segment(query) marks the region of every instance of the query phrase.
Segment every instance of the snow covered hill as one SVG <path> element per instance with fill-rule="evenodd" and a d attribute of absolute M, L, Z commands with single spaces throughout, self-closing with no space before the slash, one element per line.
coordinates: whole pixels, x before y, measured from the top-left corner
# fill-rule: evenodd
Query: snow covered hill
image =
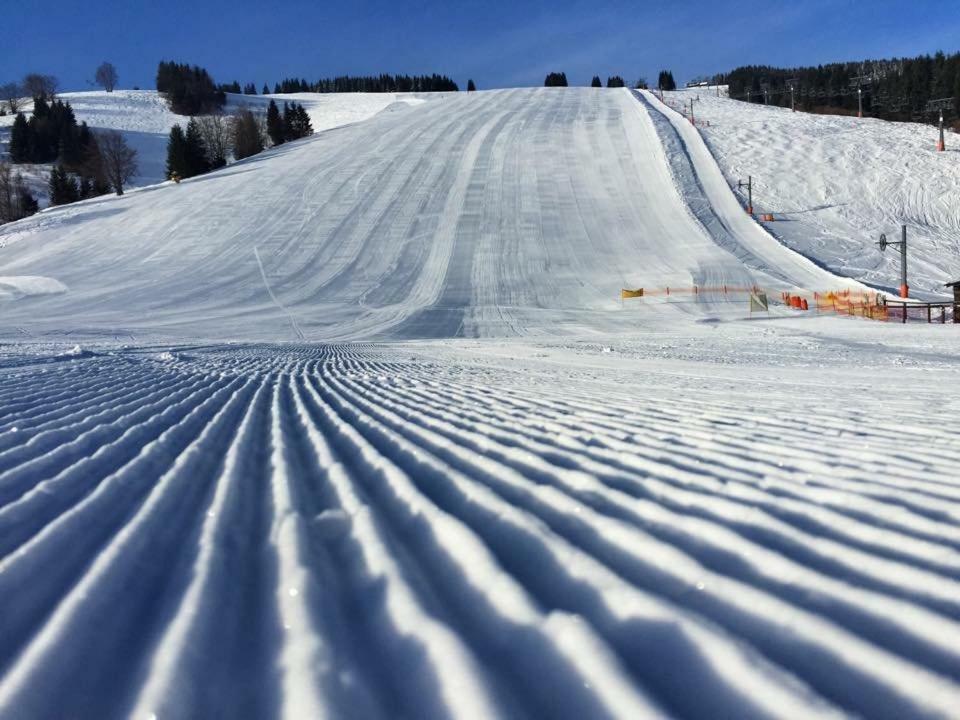
<path fill-rule="evenodd" d="M 744 296 L 720 288 L 758 284 L 772 292 L 857 287 L 790 249 L 746 216 L 698 131 L 649 95 L 625 90 L 554 88 L 482 92 L 392 104 L 371 116 L 373 98 L 321 100 L 340 126 L 191 180 L 58 208 L 0 228 L 0 702 L 0 717 L 157 718 L 230 717 L 333 718 L 950 718 L 960 706 L 960 388 L 960 326 L 889 324 L 782 309 L 751 315 Z M 620 288 L 669 287 L 674 294 L 620 302 Z M 918 262 L 917 275 L 933 283 L 936 269 Z"/>
<path fill-rule="evenodd" d="M 620 287 L 711 286 L 830 289 L 842 282 L 788 250 L 744 218 L 727 189 L 714 182 L 704 202 L 721 214 L 715 227 L 706 228 L 677 190 L 662 141 L 645 104 L 629 92 L 597 93 L 585 88 L 559 92 L 543 89 L 463 94 L 387 113 L 275 149 L 212 174 L 118 198 L 106 198 L 57 209 L 0 230 L 4 274 L 50 277 L 70 290 L 12 306 L 6 322 L 31 330 L 67 327 L 82 334 L 312 340 L 616 332 L 635 328 L 636 315 L 620 311 Z M 691 161 L 718 173 L 707 152 Z"/>
<path fill-rule="evenodd" d="M 942 296 L 944 283 L 960 277 L 960 135 L 947 133 L 947 152 L 936 152 L 937 129 L 928 125 L 810 114 L 715 97 L 713 90 L 666 92 L 666 99 L 683 106 L 695 97 L 694 116 L 710 124 L 700 129 L 731 185 L 751 174 L 754 182 L 754 205 L 757 213 L 773 213 L 777 219 L 769 228 L 790 247 L 816 259 L 837 272 L 890 290 L 899 286 L 899 255 L 889 250 L 883 255 L 875 244 L 881 232 L 898 237 L 900 225 L 908 225 L 909 267 L 911 286 L 918 291 Z"/>
<path fill-rule="evenodd" d="M 140 187 L 165 181 L 166 147 L 170 130 L 174 124 L 186 125 L 189 118 L 172 113 L 161 96 L 156 91 L 116 90 L 112 92 L 92 91 L 62 93 L 57 96 L 72 105 L 78 122 L 86 122 L 91 128 L 120 130 L 130 146 L 137 150 L 139 170 L 130 187 Z M 422 97 L 406 94 L 378 94 L 360 93 L 348 95 L 300 93 L 295 95 L 253 96 L 228 94 L 226 113 L 241 105 L 264 113 L 271 97 L 281 104 L 286 100 L 295 101 L 304 106 L 310 116 L 314 131 L 318 132 L 342 125 L 365 120 L 395 103 L 414 104 L 425 102 Z M 46 206 L 48 167 L 22 168 L 33 189 L 42 200 L 41 205 Z M 0 117 L 0 153 L 4 153 L 14 116 Z M 31 107 L 29 102 L 24 110 L 28 115 Z"/>

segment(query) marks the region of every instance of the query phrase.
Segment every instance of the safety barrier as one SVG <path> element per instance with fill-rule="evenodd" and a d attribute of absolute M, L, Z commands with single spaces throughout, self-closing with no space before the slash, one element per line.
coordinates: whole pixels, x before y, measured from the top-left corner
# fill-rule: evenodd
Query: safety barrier
<path fill-rule="evenodd" d="M 874 292 L 849 289 L 822 292 L 814 292 L 811 298 L 795 293 L 783 292 L 779 295 L 784 306 L 801 312 L 813 310 L 819 314 L 829 314 L 885 321 L 891 318 L 891 308 L 884 295 Z M 661 288 L 621 289 L 621 300 L 634 298 L 655 297 L 669 298 L 680 296 L 719 295 L 744 295 L 756 298 L 763 297 L 764 305 L 769 293 L 758 286 L 745 287 L 728 285 L 712 286 L 669 286 Z M 902 313 L 919 312 L 913 309 L 925 305 L 910 305 L 908 310 Z M 951 307 L 953 303 L 928 303 L 932 307 L 942 305 Z M 751 303 L 751 311 L 756 306 Z"/>
<path fill-rule="evenodd" d="M 946 324 L 948 322 L 955 324 L 960 323 L 960 306 L 953 301 L 941 302 L 911 303 L 898 301 L 887 301 L 888 319 L 892 322 L 899 322 L 903 324 L 910 322 L 918 322 Z"/>

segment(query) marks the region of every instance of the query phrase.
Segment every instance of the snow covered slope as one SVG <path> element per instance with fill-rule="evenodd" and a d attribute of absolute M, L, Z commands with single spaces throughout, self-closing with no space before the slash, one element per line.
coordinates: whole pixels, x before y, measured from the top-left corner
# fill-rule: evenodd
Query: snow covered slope
<path fill-rule="evenodd" d="M 570 88 L 485 92 L 402 105 L 189 181 L 63 207 L 0 229 L 0 713 L 0 717 L 159 718 L 733 718 L 950 718 L 960 706 L 960 435 L 960 336 L 955 325 L 896 325 L 783 311 L 750 318 L 743 297 L 710 293 L 618 302 L 620 287 L 759 284 L 770 289 L 835 287 L 842 281 L 788 249 L 742 214 L 708 150 L 688 125 L 651 99 L 620 90 Z"/>
<path fill-rule="evenodd" d="M 710 124 L 700 129 L 731 185 L 751 174 L 754 182 L 754 205 L 757 213 L 773 213 L 777 219 L 769 228 L 789 246 L 820 261 L 837 272 L 891 290 L 899 285 L 899 254 L 890 250 L 883 255 L 875 244 L 881 232 L 898 237 L 901 223 L 908 226 L 910 285 L 919 292 L 944 294 L 943 283 L 960 277 L 960 136 L 947 134 L 947 152 L 936 152 L 937 129 L 927 125 L 809 114 L 715 97 L 711 91 L 685 90 L 665 95 L 679 106 L 695 97 L 694 115 Z"/>
<path fill-rule="evenodd" d="M 0 716 L 24 718 L 353 717 L 480 718 L 948 718 L 960 707 L 960 490 L 956 483 L 960 435 L 931 429 L 958 423 L 960 408 L 952 387 L 960 355 L 960 335 L 935 327 L 889 327 L 884 346 L 875 342 L 874 323 L 781 321 L 727 325 L 681 324 L 603 348 L 595 343 L 489 342 L 79 349 L 63 354 L 8 346 L 0 359 Z M 871 393 L 876 378 L 895 374 L 897 393 Z M 836 325 L 853 328 L 841 342 Z"/>
<path fill-rule="evenodd" d="M 51 211 L 0 230 L 0 267 L 5 274 L 51 277 L 69 288 L 67 293 L 16 304 L 5 313 L 5 323 L 39 331 L 53 329 L 92 334 L 142 334 L 275 340 L 598 333 L 634 329 L 636 314 L 620 311 L 619 288 L 706 285 L 833 288 L 838 280 L 764 235 L 746 238 L 741 228 L 733 231 L 756 252 L 766 242 L 762 263 L 747 262 L 703 227 L 677 191 L 662 143 L 645 106 L 627 91 L 600 93 L 582 88 L 499 91 L 460 95 L 399 109 L 265 153 L 213 174 L 119 198 L 107 198 Z"/>
<path fill-rule="evenodd" d="M 185 125 L 189 118 L 172 113 L 156 91 L 116 90 L 112 92 L 92 91 L 62 93 L 57 96 L 72 105 L 78 122 L 86 122 L 91 128 L 119 130 L 123 133 L 129 145 L 138 151 L 139 171 L 130 186 L 140 187 L 165 181 L 166 148 L 170 129 L 175 124 Z M 395 103 L 414 104 L 424 102 L 423 98 L 402 94 L 321 94 L 299 93 L 294 95 L 252 96 L 228 94 L 226 113 L 239 106 L 246 106 L 257 112 L 265 112 L 270 98 L 274 97 L 281 105 L 284 100 L 296 101 L 304 106 L 310 116 L 315 132 L 367 119 Z M 47 176 L 45 170 L 31 168 L 25 172 L 36 180 L 34 189 L 42 197 L 46 196 L 45 184 Z M 14 116 L 0 117 L 0 152 L 4 152 Z M 30 104 L 23 110 L 29 114 Z"/>

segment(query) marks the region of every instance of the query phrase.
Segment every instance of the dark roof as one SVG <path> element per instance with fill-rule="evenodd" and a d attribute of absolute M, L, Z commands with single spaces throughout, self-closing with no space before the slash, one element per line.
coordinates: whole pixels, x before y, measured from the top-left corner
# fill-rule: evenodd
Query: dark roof
<path fill-rule="evenodd" d="M 953 282 L 947 283 L 944 285 L 947 287 L 960 287 L 960 280 L 958 280 Z"/>

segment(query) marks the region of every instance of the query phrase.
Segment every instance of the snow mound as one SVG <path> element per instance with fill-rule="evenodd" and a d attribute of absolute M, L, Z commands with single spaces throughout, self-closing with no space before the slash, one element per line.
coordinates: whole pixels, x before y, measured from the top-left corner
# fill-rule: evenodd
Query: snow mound
<path fill-rule="evenodd" d="M 68 289 L 64 284 L 53 278 L 41 276 L 0 276 L 0 300 L 15 300 L 27 297 L 67 293 Z"/>

